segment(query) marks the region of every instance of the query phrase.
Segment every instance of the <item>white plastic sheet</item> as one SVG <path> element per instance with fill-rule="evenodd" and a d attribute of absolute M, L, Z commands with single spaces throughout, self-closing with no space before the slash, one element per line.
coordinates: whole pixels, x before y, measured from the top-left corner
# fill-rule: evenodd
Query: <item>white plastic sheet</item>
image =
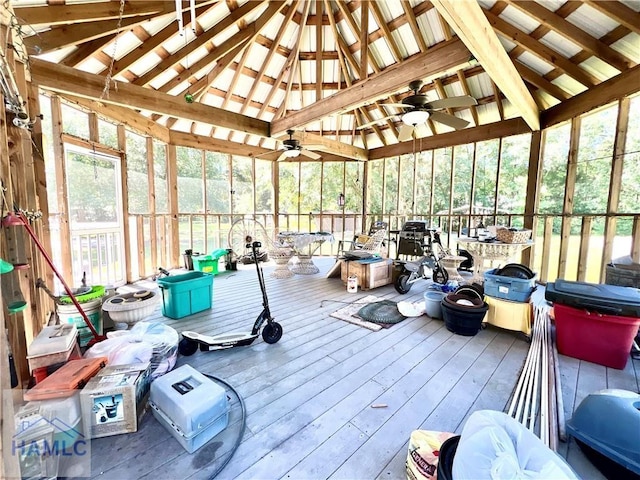
<path fill-rule="evenodd" d="M 505 413 L 494 411 L 483 410 L 472 413 L 463 429 L 453 463 L 453 478 L 460 480 L 470 479 L 477 480 L 489 479 L 496 480 L 533 479 L 547 480 L 556 479 L 575 479 L 579 478 L 564 460 L 549 448 L 536 436 L 524 426 Z"/>
<path fill-rule="evenodd" d="M 151 362 L 151 377 L 155 378 L 166 373 L 172 369 L 176 362 L 179 336 L 176 330 L 164 324 L 155 322 L 138 322 L 129 330 L 114 331 L 107 334 L 107 339 L 94 345 L 85 353 L 84 358 L 93 358 L 103 356 L 108 357 L 108 365 L 121 365 L 133 363 L 142 363 Z"/>

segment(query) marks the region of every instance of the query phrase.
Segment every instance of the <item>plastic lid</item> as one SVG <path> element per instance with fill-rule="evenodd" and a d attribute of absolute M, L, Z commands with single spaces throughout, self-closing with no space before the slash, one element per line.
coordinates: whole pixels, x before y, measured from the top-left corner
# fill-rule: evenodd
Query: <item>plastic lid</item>
<path fill-rule="evenodd" d="M 13 271 L 14 268 L 12 264 L 2 259 L 0 259 L 0 274 L 8 273 L 12 271 Z"/>
<path fill-rule="evenodd" d="M 16 301 L 12 303 L 8 304 L 7 308 L 8 308 L 10 314 L 18 313 L 19 312 L 25 310 L 27 305 L 26 301 L 22 300 L 18 301 Z"/>

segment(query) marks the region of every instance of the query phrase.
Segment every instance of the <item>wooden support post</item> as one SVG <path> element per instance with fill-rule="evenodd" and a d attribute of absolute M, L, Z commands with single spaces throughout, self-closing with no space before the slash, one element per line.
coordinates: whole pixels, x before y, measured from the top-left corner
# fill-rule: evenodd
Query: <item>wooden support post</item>
<path fill-rule="evenodd" d="M 578 263 L 578 268 L 577 281 L 586 281 L 588 261 L 588 255 L 591 232 L 593 217 L 589 216 L 585 216 L 582 220 L 580 245 Z"/>
<path fill-rule="evenodd" d="M 571 229 L 571 224 L 573 209 L 575 189 L 577 174 L 577 162 L 579 146 L 579 138 L 581 122 L 580 116 L 572 119 L 570 139 L 570 146 L 566 172 L 565 193 L 563 205 L 563 214 L 561 230 L 560 251 L 558 274 L 558 278 L 566 278 L 567 261 L 569 248 Z"/>
<path fill-rule="evenodd" d="M 177 175 L 177 153 L 175 145 L 169 144 L 167 147 L 167 180 L 168 194 L 169 216 L 169 226 L 168 224 L 169 239 L 168 264 L 165 268 L 172 268 L 180 264 L 179 260 L 180 256 L 179 229 L 178 206 Z"/>
<path fill-rule="evenodd" d="M 531 140 L 529 156 L 529 163 L 525 204 L 524 228 L 532 230 L 532 237 L 534 244 L 528 249 L 522 251 L 522 262 L 532 268 L 535 255 L 535 242 L 537 226 L 537 218 L 535 215 L 538 208 L 539 200 L 539 192 L 541 188 L 542 180 L 542 154 L 541 143 L 542 135 L 540 131 L 534 131 L 531 136 Z"/>
<path fill-rule="evenodd" d="M 158 253 L 157 230 L 156 226 L 157 224 L 156 217 L 157 213 L 156 208 L 155 177 L 154 160 L 154 145 L 152 137 L 146 137 L 146 145 L 148 189 L 148 198 L 150 218 L 149 222 L 151 261 L 152 272 L 156 271 L 158 267 Z"/>
<path fill-rule="evenodd" d="M 540 274 L 540 280 L 543 282 L 547 282 L 549 277 L 549 267 L 551 247 L 553 232 L 553 222 L 554 218 L 551 216 L 547 216 L 544 220 L 544 228 L 543 239 L 542 254 Z"/>
<path fill-rule="evenodd" d="M 60 248 L 60 268 L 63 278 L 68 279 L 72 279 L 71 241 L 69 212 L 68 211 L 68 192 L 65 150 L 63 140 L 63 127 L 61 102 L 59 97 L 54 96 L 51 98 L 52 126 L 52 130 L 54 157 L 57 161 L 54 162 L 57 193 L 57 205 L 59 222 Z"/>
<path fill-rule="evenodd" d="M 619 104 L 616 131 L 616 136 L 614 142 L 612 164 L 609 186 L 609 196 L 607 208 L 607 215 L 605 218 L 604 241 L 600 272 L 600 282 L 604 284 L 606 273 L 606 266 L 612 260 L 613 242 L 616 235 L 617 223 L 617 219 L 615 215 L 618 211 L 620 194 L 622 182 L 622 175 L 625 156 L 624 157 L 626 143 L 630 108 L 630 99 L 627 97 L 620 100 Z"/>
<path fill-rule="evenodd" d="M 121 159 L 120 166 L 120 186 L 122 194 L 122 211 L 124 243 L 124 254 L 126 270 L 126 282 L 133 282 L 132 274 L 131 239 L 129 220 L 128 183 L 128 171 L 126 149 L 126 133 L 124 125 L 120 124 L 117 128 L 118 149 L 122 152 L 120 155 Z"/>
<path fill-rule="evenodd" d="M 630 253 L 632 261 L 635 263 L 640 263 L 640 217 L 636 216 L 634 219 L 633 225 L 632 240 L 631 253 Z"/>

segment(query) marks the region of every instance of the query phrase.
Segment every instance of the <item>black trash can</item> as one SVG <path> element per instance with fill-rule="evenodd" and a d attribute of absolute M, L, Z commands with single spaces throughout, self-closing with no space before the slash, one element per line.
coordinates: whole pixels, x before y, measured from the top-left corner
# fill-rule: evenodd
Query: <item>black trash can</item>
<path fill-rule="evenodd" d="M 193 250 L 191 249 L 186 249 L 183 255 L 184 268 L 188 270 L 194 270 L 192 255 L 193 257 Z"/>

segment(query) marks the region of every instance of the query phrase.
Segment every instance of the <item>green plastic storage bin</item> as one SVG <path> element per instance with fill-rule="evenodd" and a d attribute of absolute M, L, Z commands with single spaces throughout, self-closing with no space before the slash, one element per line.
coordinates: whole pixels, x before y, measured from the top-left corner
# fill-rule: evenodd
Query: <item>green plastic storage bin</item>
<path fill-rule="evenodd" d="M 163 304 L 162 312 L 164 316 L 174 319 L 179 319 L 210 308 L 212 307 L 213 288 L 213 275 L 198 271 L 194 271 L 184 274 L 166 277 L 157 280 L 159 286 L 162 292 Z"/>
<path fill-rule="evenodd" d="M 220 258 L 227 254 L 227 249 L 218 249 L 213 251 L 210 255 L 201 255 L 192 257 L 194 268 L 195 270 L 215 275 L 219 273 L 218 267 Z"/>
<path fill-rule="evenodd" d="M 202 272 L 214 275 L 218 274 L 218 265 L 219 261 L 213 259 L 211 255 L 201 255 L 192 257 L 193 264 L 196 271 Z"/>

